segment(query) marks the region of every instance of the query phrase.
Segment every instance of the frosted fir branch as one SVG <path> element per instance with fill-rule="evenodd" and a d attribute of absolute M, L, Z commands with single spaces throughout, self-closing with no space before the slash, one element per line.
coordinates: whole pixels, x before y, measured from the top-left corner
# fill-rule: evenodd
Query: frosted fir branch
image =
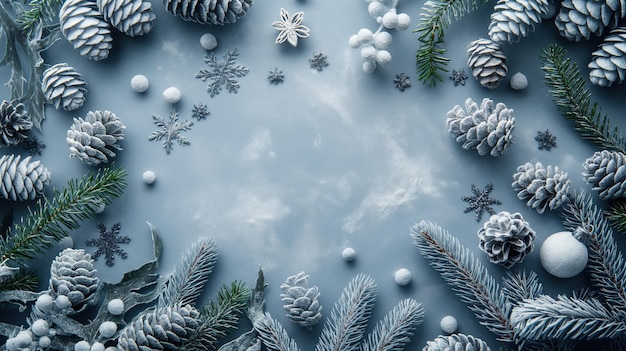
<path fill-rule="evenodd" d="M 22 30 L 29 32 L 33 31 L 38 26 L 46 25 L 47 26 L 57 26 L 59 22 L 59 11 L 64 1 L 65 0 L 30 0 L 29 5 L 30 9 L 22 13 L 16 21 Z"/>
<path fill-rule="evenodd" d="M 266 348 L 272 351 L 301 351 L 296 343 L 287 333 L 280 323 L 273 318 L 270 313 L 265 312 L 263 318 L 255 318 L 253 325 L 259 336 Z"/>
<path fill-rule="evenodd" d="M 420 303 L 413 299 L 404 299 L 387 314 L 384 319 L 380 321 L 364 343 L 362 344 L 361 351 L 399 351 L 403 350 L 405 345 L 410 342 L 410 338 L 413 334 L 417 326 L 422 322 L 424 315 L 424 310 Z"/>
<path fill-rule="evenodd" d="M 626 202 L 622 201 L 613 201 L 610 205 L 609 209 L 606 214 L 606 216 L 613 226 L 615 230 L 622 234 L 626 234 Z"/>
<path fill-rule="evenodd" d="M 531 340 L 552 339 L 587 340 L 613 338 L 621 336 L 626 330 L 626 322 L 602 305 L 599 300 L 595 299 L 584 300 L 560 295 L 555 299 L 549 296 L 543 295 L 535 299 L 528 299 L 518 306 L 513 308 L 510 319 L 518 338 Z"/>
<path fill-rule="evenodd" d="M 465 247 L 454 237 L 437 225 L 426 221 L 421 221 L 413 226 L 410 231 L 410 235 L 413 239 L 414 244 L 428 261 L 431 266 L 437 271 L 453 290 L 476 316 L 481 324 L 497 336 L 500 341 L 514 342 L 513 328 L 509 320 L 509 316 L 511 308 L 506 297 L 495 280 L 480 262 L 473 255 L 470 250 Z"/>
<path fill-rule="evenodd" d="M 376 296 L 376 285 L 374 281 L 371 277 L 364 274 L 360 274 L 355 276 L 343 291 L 339 299 L 334 306 L 328 319 L 325 324 L 315 349 L 315 351 L 352 351 L 358 348 L 358 344 L 362 341 L 364 331 L 367 325 Z"/>
<path fill-rule="evenodd" d="M 532 271 L 530 273 L 522 272 L 517 272 L 513 273 L 508 270 L 502 281 L 502 291 L 506 296 L 508 301 L 513 305 L 518 305 L 526 299 L 538 298 L 543 292 L 543 285 L 538 280 L 537 274 Z"/>

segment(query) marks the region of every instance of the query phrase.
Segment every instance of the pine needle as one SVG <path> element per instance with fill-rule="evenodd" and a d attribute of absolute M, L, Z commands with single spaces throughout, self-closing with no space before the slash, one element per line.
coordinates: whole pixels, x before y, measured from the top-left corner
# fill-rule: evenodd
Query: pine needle
<path fill-rule="evenodd" d="M 507 273 L 504 277 L 502 283 L 502 290 L 511 304 L 518 305 L 526 299 L 538 298 L 543 292 L 543 285 L 538 280 L 537 274 L 532 271 L 528 274 L 525 272 L 518 272 L 512 273 L 511 271 L 507 271 Z"/>
<path fill-rule="evenodd" d="M 35 291 L 38 285 L 39 281 L 39 277 L 32 272 L 23 272 L 21 271 L 16 274 L 8 278 L 5 278 L 0 281 L 0 292 L 16 290 L 27 291 Z"/>
<path fill-rule="evenodd" d="M 583 138 L 591 141 L 605 149 L 626 153 L 625 148 L 625 139 L 616 126 L 612 127 L 606 114 L 602 113 L 597 103 L 591 104 L 589 92 L 577 64 L 567 57 L 567 51 L 557 44 L 553 44 L 544 50 L 541 56 L 545 79 L 557 108 L 566 119 L 574 123 L 574 128 Z"/>
<path fill-rule="evenodd" d="M 26 32 L 30 32 L 39 25 L 53 25 L 58 24 L 58 16 L 60 8 L 65 0 L 31 0 L 29 4 L 30 9 L 22 13 L 16 21 L 20 28 Z"/>
<path fill-rule="evenodd" d="M 359 350 L 364 351 L 402 351 L 405 345 L 410 342 L 410 338 L 413 334 L 417 326 L 422 322 L 424 315 L 424 310 L 420 303 L 412 299 L 404 299 L 380 321 Z"/>
<path fill-rule="evenodd" d="M 300 350 L 297 344 L 287 333 L 280 323 L 273 318 L 270 313 L 266 312 L 265 311 L 264 318 L 258 318 L 254 320 L 254 327 L 266 348 L 272 351 L 300 351 Z"/>
<path fill-rule="evenodd" d="M 619 202 L 615 202 L 611 203 L 610 207 L 606 215 L 608 219 L 612 224 L 617 231 L 623 234 L 626 233 L 626 202 L 621 201 Z"/>

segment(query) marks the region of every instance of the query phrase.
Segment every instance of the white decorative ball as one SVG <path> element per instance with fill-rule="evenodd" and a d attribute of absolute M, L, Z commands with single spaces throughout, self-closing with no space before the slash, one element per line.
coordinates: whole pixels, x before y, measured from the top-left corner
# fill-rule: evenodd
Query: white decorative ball
<path fill-rule="evenodd" d="M 114 299 L 110 300 L 107 306 L 107 311 L 112 315 L 120 315 L 124 312 L 125 306 L 123 300 L 119 299 Z"/>
<path fill-rule="evenodd" d="M 384 31 L 377 33 L 374 37 L 374 46 L 378 49 L 385 49 L 389 48 L 393 40 L 393 36 L 388 32 Z"/>
<path fill-rule="evenodd" d="M 165 89 L 162 94 L 165 100 L 169 103 L 173 104 L 178 103 L 181 99 L 182 95 L 179 89 L 175 87 L 170 87 L 166 89 Z"/>
<path fill-rule="evenodd" d="M 6 341 L 5 346 L 8 351 L 18 351 L 18 348 L 16 344 L 15 338 L 14 337 L 12 338 L 8 338 Z"/>
<path fill-rule="evenodd" d="M 448 315 L 442 318 L 440 322 L 440 326 L 443 332 L 447 334 L 452 334 L 456 332 L 458 328 L 458 324 L 457 320 L 454 316 Z"/>
<path fill-rule="evenodd" d="M 155 173 L 149 169 L 142 174 L 142 178 L 143 182 L 149 185 L 155 183 L 156 179 L 157 178 Z"/>
<path fill-rule="evenodd" d="M 388 11 L 387 7 L 383 4 L 379 2 L 371 2 L 368 6 L 368 11 L 371 16 L 375 18 L 382 16 Z"/>
<path fill-rule="evenodd" d="M 108 338 L 114 336 L 117 331 L 117 325 L 115 322 L 109 321 L 104 321 L 99 327 L 99 332 L 103 337 Z"/>
<path fill-rule="evenodd" d="M 370 61 L 365 61 L 362 66 L 364 72 L 367 73 L 372 73 L 374 72 L 376 68 L 376 64 L 374 60 L 368 60 Z"/>
<path fill-rule="evenodd" d="M 392 59 L 392 57 L 390 53 L 386 50 L 378 50 L 376 54 L 376 62 L 379 64 L 383 65 L 389 63 Z"/>
<path fill-rule="evenodd" d="M 38 319 L 32 323 L 31 328 L 32 333 L 37 336 L 43 336 L 48 334 L 50 328 L 49 324 L 46 320 L 42 319 Z"/>
<path fill-rule="evenodd" d="M 540 260 L 543 267 L 546 271 L 555 276 L 561 278 L 568 278 L 576 276 L 583 271 L 587 264 L 588 260 L 588 252 L 587 247 L 573 236 L 571 232 L 563 231 L 550 235 L 543 243 L 540 250 Z"/>
<path fill-rule="evenodd" d="M 362 58 L 365 60 L 375 60 L 377 52 L 377 51 L 373 46 L 369 45 L 366 46 L 362 48 L 360 53 Z"/>
<path fill-rule="evenodd" d="M 521 90 L 525 89 L 528 85 L 528 81 L 526 76 L 522 73 L 521 72 L 517 72 L 511 77 L 510 81 L 510 85 L 512 89 L 517 90 Z"/>
<path fill-rule="evenodd" d="M 411 18 L 410 20 L 410 16 L 405 13 L 399 13 L 397 19 L 397 23 L 396 28 L 400 30 L 404 30 L 408 28 L 410 24 Z"/>
<path fill-rule="evenodd" d="M 351 262 L 355 260 L 356 256 L 356 252 L 353 248 L 349 247 L 347 247 L 343 249 L 342 254 L 342 258 L 347 262 Z"/>
<path fill-rule="evenodd" d="M 149 87 L 149 82 L 148 78 L 144 75 L 139 74 L 134 76 L 131 79 L 131 86 L 132 90 L 138 93 L 142 93 L 146 91 Z"/>
<path fill-rule="evenodd" d="M 397 270 L 394 274 L 394 279 L 397 284 L 401 286 L 405 286 L 411 283 L 412 279 L 412 274 L 409 270 L 405 268 L 402 268 Z"/>
<path fill-rule="evenodd" d="M 60 310 L 66 309 L 71 307 L 71 303 L 68 297 L 64 295 L 58 295 L 54 302 L 57 308 L 62 309 Z"/>
<path fill-rule="evenodd" d="M 44 312 L 48 312 L 52 309 L 54 302 L 53 297 L 48 294 L 44 294 L 39 296 L 35 302 L 35 306 L 39 309 Z"/>
<path fill-rule="evenodd" d="M 353 34 L 349 39 L 348 43 L 351 48 L 358 48 L 361 44 L 359 37 L 357 34 Z"/>
<path fill-rule="evenodd" d="M 27 330 L 21 330 L 14 338 L 15 346 L 19 349 L 29 348 L 31 345 L 33 341 L 33 336 L 31 332 Z"/>
<path fill-rule="evenodd" d="M 105 351 L 105 347 L 103 343 L 99 342 L 96 342 L 92 345 L 91 346 L 90 351 Z"/>
<path fill-rule="evenodd" d="M 387 12 L 383 17 L 382 19 L 382 23 L 386 28 L 391 29 L 395 28 L 398 24 L 398 15 L 395 13 L 391 12 Z"/>
<path fill-rule="evenodd" d="M 117 347 L 113 346 L 110 346 L 106 348 L 105 351 L 118 351 L 119 349 Z"/>
<path fill-rule="evenodd" d="M 88 341 L 83 340 L 78 342 L 74 345 L 74 351 L 90 351 L 91 347 Z"/>
<path fill-rule="evenodd" d="M 73 248 L 74 244 L 73 239 L 69 236 L 68 236 L 61 238 L 58 242 L 58 247 L 62 250 L 69 248 Z"/>
<path fill-rule="evenodd" d="M 210 50 L 214 49 L 217 45 L 217 40 L 215 36 L 213 34 L 209 33 L 204 33 L 200 38 L 200 45 L 206 50 Z"/>
<path fill-rule="evenodd" d="M 370 42 L 373 38 L 373 34 L 370 29 L 364 28 L 363 28 L 358 31 L 357 35 L 361 43 L 363 43 Z"/>
<path fill-rule="evenodd" d="M 99 201 L 98 205 L 97 206 L 94 210 L 94 212 L 97 214 L 99 214 L 105 211 L 106 205 L 104 201 Z"/>
<path fill-rule="evenodd" d="M 51 345 L 51 341 L 50 337 L 46 336 L 43 336 L 39 338 L 38 342 L 39 346 L 43 348 L 47 348 Z"/>

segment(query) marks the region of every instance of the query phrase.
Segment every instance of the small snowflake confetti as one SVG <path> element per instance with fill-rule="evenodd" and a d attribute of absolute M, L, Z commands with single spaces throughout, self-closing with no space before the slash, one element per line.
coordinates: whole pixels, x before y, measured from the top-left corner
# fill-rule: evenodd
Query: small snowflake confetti
<path fill-rule="evenodd" d="M 275 44 L 280 44 L 286 41 L 294 47 L 298 46 L 298 38 L 305 38 L 309 36 L 310 32 L 309 28 L 303 25 L 302 24 L 304 13 L 302 12 L 298 12 L 291 16 L 289 14 L 285 9 L 281 8 L 280 15 L 281 20 L 272 23 L 273 28 L 280 31 L 275 41 Z"/>
<path fill-rule="evenodd" d="M 269 71 L 268 78 L 269 82 L 276 85 L 280 84 L 284 82 L 284 76 L 283 72 L 276 67 L 275 68 Z"/>
<path fill-rule="evenodd" d="M 546 149 L 544 150 L 550 151 L 552 147 L 556 147 L 557 146 L 556 141 L 556 137 L 548 130 L 550 129 L 546 129 L 545 132 L 538 131 L 536 136 L 535 139 L 538 143 L 538 149 L 541 150 Z"/>
<path fill-rule="evenodd" d="M 195 77 L 205 81 L 209 81 L 207 89 L 211 97 L 219 94 L 223 87 L 227 89 L 229 93 L 237 93 L 240 87 L 237 78 L 243 77 L 249 73 L 249 69 L 245 66 L 237 63 L 237 59 L 239 54 L 237 49 L 229 50 L 223 56 L 223 61 L 219 61 L 213 52 L 207 52 L 204 60 L 210 69 L 202 69 L 196 73 Z"/>
<path fill-rule="evenodd" d="M 174 141 L 177 140 L 179 145 L 184 146 L 191 144 L 188 139 L 180 134 L 183 131 L 189 131 L 194 122 L 186 120 L 182 122 L 178 121 L 178 111 L 172 111 L 169 117 L 169 121 L 165 121 L 160 115 L 153 115 L 154 124 L 161 129 L 160 130 L 152 132 L 148 139 L 151 141 L 156 141 L 164 139 L 163 147 L 168 155 L 173 148 Z"/>
<path fill-rule="evenodd" d="M 211 114 L 209 113 L 207 105 L 202 103 L 197 103 L 199 104 L 194 104 L 192 110 L 192 118 L 196 118 L 199 121 L 203 119 L 205 119 Z"/>
<path fill-rule="evenodd" d="M 132 240 L 127 236 L 119 236 L 121 228 L 120 222 L 113 224 L 110 231 L 108 231 L 103 223 L 99 223 L 97 226 L 99 234 L 99 238 L 95 239 L 90 239 L 86 241 L 86 246 L 96 246 L 97 249 L 93 255 L 93 259 L 97 260 L 100 256 L 104 254 L 106 263 L 109 267 L 114 264 L 115 255 L 119 255 L 123 259 L 127 259 L 127 253 L 120 248 L 120 244 L 127 244 Z"/>
<path fill-rule="evenodd" d="M 327 59 L 327 55 L 321 52 L 322 51 L 316 51 L 318 52 L 314 52 L 312 56 L 308 60 L 310 64 L 310 68 L 314 69 L 318 71 L 321 71 L 330 64 L 328 63 Z"/>
<path fill-rule="evenodd" d="M 492 215 L 496 214 L 491 205 L 499 205 L 503 202 L 489 197 L 489 193 L 493 190 L 493 184 L 489 183 L 482 192 L 478 188 L 476 185 L 472 184 L 471 189 L 474 195 L 475 196 L 463 196 L 461 200 L 468 202 L 470 206 L 465 209 L 464 214 L 475 210 L 476 216 L 476 221 L 479 222 L 482 217 L 482 213 L 485 211 Z"/>
<path fill-rule="evenodd" d="M 41 141 L 34 137 L 29 137 L 31 138 L 26 139 L 23 141 L 21 143 L 24 149 L 28 154 L 33 156 L 37 155 L 41 155 L 42 150 L 47 146 L 41 142 Z"/>
<path fill-rule="evenodd" d="M 394 86 L 403 93 L 405 89 L 411 87 L 410 77 L 403 72 L 400 73 L 395 75 L 394 82 Z"/>
<path fill-rule="evenodd" d="M 454 86 L 463 85 L 465 85 L 465 81 L 467 78 L 464 69 L 456 70 L 453 69 L 451 74 L 449 78 L 454 82 Z"/>

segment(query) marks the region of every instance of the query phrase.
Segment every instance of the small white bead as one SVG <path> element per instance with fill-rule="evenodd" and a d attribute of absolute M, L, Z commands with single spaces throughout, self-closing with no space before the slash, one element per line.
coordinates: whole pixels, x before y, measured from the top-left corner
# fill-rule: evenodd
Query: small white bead
<path fill-rule="evenodd" d="M 400 13 L 399 15 L 398 13 L 396 28 L 400 30 L 404 30 L 408 28 L 410 24 L 411 19 L 410 18 L 406 13 Z"/>
<path fill-rule="evenodd" d="M 43 294 L 36 299 L 35 305 L 37 308 L 44 312 L 48 312 L 51 310 L 54 303 L 53 298 L 48 294 Z"/>
<path fill-rule="evenodd" d="M 389 32 L 383 31 L 374 36 L 374 46 L 378 49 L 382 50 L 387 49 L 389 48 L 393 40 L 393 37 Z"/>
<path fill-rule="evenodd" d="M 62 310 L 66 309 L 71 307 L 71 303 L 68 297 L 64 295 L 59 295 L 55 300 L 54 304 L 55 302 L 56 307 Z"/>
<path fill-rule="evenodd" d="M 373 46 L 369 45 L 362 48 L 360 54 L 361 52 L 361 57 L 365 60 L 375 60 L 377 52 L 377 51 Z"/>
<path fill-rule="evenodd" d="M 35 336 L 43 336 L 48 334 L 49 328 L 49 324 L 46 320 L 42 319 L 37 319 L 39 320 L 34 321 L 32 325 L 31 326 L 31 330 Z"/>
<path fill-rule="evenodd" d="M 409 270 L 405 268 L 402 268 L 397 270 L 394 274 L 394 279 L 397 284 L 401 286 L 405 286 L 411 283 L 412 279 L 412 274 Z"/>
<path fill-rule="evenodd" d="M 215 36 L 213 34 L 209 33 L 204 33 L 200 38 L 200 45 L 206 50 L 210 50 L 214 49 L 217 45 L 217 40 Z"/>
<path fill-rule="evenodd" d="M 528 81 L 526 76 L 522 73 L 521 72 L 517 72 L 511 77 L 510 81 L 510 85 L 512 89 L 517 90 L 521 90 L 525 89 L 528 85 Z"/>
<path fill-rule="evenodd" d="M 16 348 L 26 348 L 30 347 L 33 341 L 32 334 L 30 331 L 26 330 L 22 330 L 14 337 Z"/>
<path fill-rule="evenodd" d="M 359 30 L 357 35 L 361 43 L 365 43 L 371 41 L 373 37 L 373 33 L 369 29 L 365 28 L 363 28 Z"/>
<path fill-rule="evenodd" d="M 94 208 L 94 212 L 95 214 L 99 214 L 103 213 L 106 207 L 106 203 L 105 205 L 104 201 L 98 201 L 100 202 L 96 205 L 98 206 Z"/>
<path fill-rule="evenodd" d="M 351 48 L 358 48 L 361 44 L 360 40 L 358 36 L 359 35 L 353 34 L 349 39 L 348 43 Z"/>
<path fill-rule="evenodd" d="M 99 342 L 96 342 L 91 346 L 90 351 L 105 351 L 105 345 Z"/>
<path fill-rule="evenodd" d="M 139 74 L 140 75 L 136 75 L 131 78 L 131 86 L 132 90 L 138 93 L 142 93 L 146 91 L 149 87 L 149 81 L 147 77 L 143 75 Z"/>
<path fill-rule="evenodd" d="M 388 12 L 383 16 L 382 21 L 382 23 L 386 28 L 391 29 L 395 28 L 398 24 L 398 16 L 396 13 L 392 12 Z"/>
<path fill-rule="evenodd" d="M 392 59 L 392 57 L 390 53 L 386 50 L 378 50 L 376 54 L 376 62 L 379 64 L 383 65 L 389 63 Z"/>
<path fill-rule="evenodd" d="M 368 6 L 368 11 L 371 16 L 375 18 L 379 17 L 384 15 L 387 11 L 388 10 L 386 6 L 380 2 L 371 2 Z"/>
<path fill-rule="evenodd" d="M 369 61 L 365 61 L 362 66 L 364 72 L 367 73 L 372 73 L 374 72 L 376 68 L 376 64 L 374 60 L 367 60 Z"/>
<path fill-rule="evenodd" d="M 440 322 L 440 326 L 443 332 L 447 334 L 452 334 L 456 332 L 458 328 L 458 324 L 457 320 L 454 316 L 448 315 L 442 318 Z"/>
<path fill-rule="evenodd" d="M 88 341 L 83 340 L 78 342 L 74 345 L 74 351 L 90 351 L 91 347 Z"/>
<path fill-rule="evenodd" d="M 66 237 L 61 238 L 58 243 L 59 248 L 62 250 L 69 248 L 73 248 L 74 244 L 73 240 L 70 236 L 66 236 Z"/>
<path fill-rule="evenodd" d="M 51 345 L 51 341 L 50 337 L 46 336 L 43 336 L 39 338 L 38 342 L 39 346 L 43 348 L 47 348 Z"/>
<path fill-rule="evenodd" d="M 165 89 L 162 94 L 165 100 L 169 103 L 173 104 L 178 103 L 181 99 L 182 95 L 179 89 L 175 87 L 170 87 L 166 89 Z"/>
<path fill-rule="evenodd" d="M 155 173 L 149 169 L 142 174 L 142 178 L 143 182 L 149 185 L 155 183 L 156 179 L 157 178 Z"/>
<path fill-rule="evenodd" d="M 124 308 L 125 308 L 123 300 L 119 299 L 113 299 L 111 300 L 110 300 L 107 306 L 107 311 L 112 315 L 120 315 L 124 312 Z"/>
<path fill-rule="evenodd" d="M 109 321 L 104 321 L 99 327 L 99 332 L 103 337 L 108 338 L 113 336 L 117 331 L 117 325 L 115 322 Z"/>
<path fill-rule="evenodd" d="M 349 247 L 347 247 L 343 249 L 342 254 L 342 258 L 347 262 L 351 262 L 355 260 L 356 256 L 356 252 L 353 248 Z"/>

